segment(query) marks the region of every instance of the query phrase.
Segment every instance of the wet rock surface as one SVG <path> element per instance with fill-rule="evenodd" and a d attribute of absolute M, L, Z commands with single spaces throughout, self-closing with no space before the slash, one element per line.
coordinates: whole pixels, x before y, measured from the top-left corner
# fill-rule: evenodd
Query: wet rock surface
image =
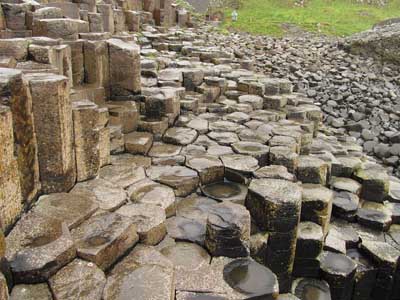
<path fill-rule="evenodd" d="M 0 298 L 23 299 L 141 299 L 212 299 L 393 300 L 399 298 L 400 214 L 400 180 L 395 177 L 399 164 L 399 110 L 398 67 L 346 52 L 329 38 L 312 36 L 275 39 L 236 33 L 222 35 L 208 24 L 194 24 L 188 11 L 169 1 L 110 1 L 106 3 L 87 1 L 24 4 L 4 3 L 0 6 L 0 64 L 8 68 L 0 68 L 0 158 L 1 174 L 0 191 Z"/>

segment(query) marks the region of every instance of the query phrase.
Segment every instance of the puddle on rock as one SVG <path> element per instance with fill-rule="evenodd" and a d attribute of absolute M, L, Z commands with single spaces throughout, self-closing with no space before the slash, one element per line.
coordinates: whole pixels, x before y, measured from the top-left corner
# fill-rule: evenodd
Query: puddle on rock
<path fill-rule="evenodd" d="M 273 272 L 264 266 L 250 259 L 237 259 L 226 265 L 223 271 L 224 280 L 234 289 L 242 293 L 252 297 L 263 296 L 270 296 L 277 295 L 278 291 L 277 277 Z"/>
<path fill-rule="evenodd" d="M 293 284 L 294 287 L 292 292 L 301 300 L 331 300 L 330 289 L 329 291 L 329 286 L 326 282 L 310 278 L 303 278 L 296 280 Z"/>
<path fill-rule="evenodd" d="M 207 185 L 201 187 L 202 192 L 208 197 L 221 201 L 244 202 L 245 198 L 247 194 L 247 190 L 246 186 L 233 182 L 223 181 L 225 182 L 220 182 L 214 183 Z"/>

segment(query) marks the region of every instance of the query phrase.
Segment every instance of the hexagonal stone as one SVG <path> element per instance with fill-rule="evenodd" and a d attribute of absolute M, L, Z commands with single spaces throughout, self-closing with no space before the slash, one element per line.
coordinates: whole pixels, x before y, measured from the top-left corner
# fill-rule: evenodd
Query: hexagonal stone
<path fill-rule="evenodd" d="M 135 300 L 151 299 L 164 300 L 174 300 L 175 287 L 174 284 L 174 272 L 172 268 L 168 268 L 157 264 L 145 264 L 141 265 L 124 263 L 124 266 L 119 268 L 120 272 L 112 274 L 107 280 L 103 295 L 104 300 L 126 299 Z"/>
<path fill-rule="evenodd" d="M 146 170 L 148 176 L 153 180 L 169 186 L 173 188 L 176 196 L 186 196 L 193 192 L 198 187 L 199 179 L 197 172 L 186 167 L 180 166 L 152 166 Z"/>
<path fill-rule="evenodd" d="M 127 153 L 122 153 L 124 154 L 112 155 L 111 156 L 111 161 L 112 165 L 119 165 L 137 167 L 149 167 L 151 164 L 151 158 L 141 155 L 134 155 Z"/>
<path fill-rule="evenodd" d="M 255 95 L 241 95 L 243 96 L 239 96 L 238 101 L 240 103 L 250 104 L 254 110 L 261 110 L 263 107 L 263 98 L 259 96 Z"/>
<path fill-rule="evenodd" d="M 210 123 L 206 120 L 199 118 L 195 118 L 191 120 L 185 125 L 187 127 L 195 130 L 202 134 L 204 134 L 208 132 L 209 128 L 208 129 L 209 124 Z"/>
<path fill-rule="evenodd" d="M 166 234 L 166 229 L 165 222 L 166 218 L 165 211 L 161 207 L 149 204 L 134 203 L 125 205 L 116 211 L 116 213 L 127 217 L 136 225 L 137 231 L 139 235 L 141 243 L 152 245 L 158 244 L 162 240 Z"/>
<path fill-rule="evenodd" d="M 102 269 L 105 270 L 109 267 L 129 249 L 133 247 L 138 242 L 139 238 L 136 231 L 136 227 L 133 223 L 131 219 L 120 215 L 116 213 L 105 212 L 94 216 L 72 231 L 72 236 L 77 249 L 77 253 L 80 258 L 93 262 Z"/>
<path fill-rule="evenodd" d="M 178 145 L 186 145 L 190 144 L 194 142 L 198 136 L 198 134 L 196 130 L 188 128 L 182 127 L 172 127 L 167 130 L 163 136 L 163 142 Z"/>
<path fill-rule="evenodd" d="M 10 295 L 10 300 L 18 300 L 22 299 L 27 300 L 53 300 L 53 298 L 47 283 L 42 283 L 40 284 L 34 284 L 30 285 L 24 284 L 14 286 Z M 3 298 L 6 299 L 8 298 Z"/>
<path fill-rule="evenodd" d="M 188 157 L 186 162 L 186 166 L 198 172 L 200 178 L 201 184 L 205 185 L 206 184 L 222 181 L 224 177 L 224 166 L 219 158 L 215 156 L 207 155 L 200 156 Z"/>
<path fill-rule="evenodd" d="M 205 221 L 203 222 L 193 219 L 177 216 L 175 217 L 171 217 L 166 220 L 166 224 L 168 235 L 172 238 L 176 240 L 183 241 L 187 241 L 195 243 L 202 245 L 204 244 L 206 229 L 206 225 Z"/>
<path fill-rule="evenodd" d="M 247 186 L 238 183 L 226 181 L 222 181 L 220 182 L 214 183 L 203 186 L 200 187 L 204 195 L 222 202 L 226 201 L 238 204 L 244 205 L 248 190 Z"/>
<path fill-rule="evenodd" d="M 243 112 L 235 112 L 230 114 L 229 114 L 225 116 L 224 115 L 224 119 L 240 124 L 242 124 L 250 120 L 250 116 L 247 114 Z"/>
<path fill-rule="evenodd" d="M 333 202 L 333 207 L 332 211 L 334 215 L 343 218 L 347 220 L 351 220 L 354 219 L 356 213 L 359 206 L 359 198 L 357 195 L 347 192 L 336 192 L 334 193 Z"/>
<path fill-rule="evenodd" d="M 207 136 L 211 139 L 215 141 L 219 144 L 224 146 L 228 146 L 232 144 L 240 141 L 237 134 L 233 132 L 211 131 L 213 132 L 208 133 Z"/>
<path fill-rule="evenodd" d="M 51 217 L 56 218 L 66 223 L 69 229 L 75 228 L 76 227 L 91 216 L 98 208 L 95 195 L 89 191 L 80 190 L 69 193 L 57 193 L 41 196 L 38 201 L 36 206 L 33 209 L 34 212 Z"/>
<path fill-rule="evenodd" d="M 266 165 L 268 161 L 269 151 L 269 147 L 260 143 L 256 142 L 249 142 L 244 141 L 232 144 L 232 147 L 235 152 L 241 154 L 245 155 L 249 155 L 257 159 L 258 161 L 259 166 L 264 166 Z"/>
<path fill-rule="evenodd" d="M 136 182 L 145 178 L 145 173 L 143 167 L 138 167 L 126 165 L 109 165 L 111 166 L 106 166 L 101 169 L 99 173 L 99 177 L 103 179 L 113 183 L 125 189 Z"/>
<path fill-rule="evenodd" d="M 268 268 L 248 258 L 242 258 L 240 259 L 236 259 L 224 266 L 223 273 L 224 280 L 227 282 L 230 287 L 245 296 L 245 299 L 258 298 L 263 299 L 276 299 L 279 293 L 278 281 L 276 275 Z M 238 278 L 237 274 L 241 274 Z"/>
<path fill-rule="evenodd" d="M 299 161 L 299 157 L 297 153 L 296 153 L 291 149 L 287 147 L 282 146 L 278 146 L 276 147 L 270 147 L 269 163 L 272 165 L 280 165 L 285 166 L 290 173 L 294 173 L 296 170 L 298 166 Z"/>
<path fill-rule="evenodd" d="M 315 258 L 321 253 L 323 246 L 324 237 L 321 226 L 315 223 L 311 222 L 300 222 L 298 228 L 298 232 L 296 248 L 296 260 L 300 258 Z"/>
<path fill-rule="evenodd" d="M 373 164 L 368 164 L 358 169 L 357 169 L 354 175 L 358 180 L 362 182 L 362 186 L 361 197 L 366 200 L 371 201 L 382 202 L 388 194 L 389 190 L 389 177 L 385 170 L 381 166 Z"/>
<path fill-rule="evenodd" d="M 161 143 L 162 142 L 155 142 L 151 148 L 148 154 L 149 156 L 158 158 L 162 158 L 175 156 L 179 155 L 182 149 L 182 147 L 177 145 Z"/>
<path fill-rule="evenodd" d="M 93 263 L 78 259 L 77 259 L 72 262 L 60 270 L 53 276 L 49 279 L 49 284 L 53 294 L 56 299 L 64 300 L 71 299 L 94 300 L 101 300 L 103 289 L 106 283 L 106 278 L 104 273 Z"/>
<path fill-rule="evenodd" d="M 128 194 L 131 201 L 135 203 L 139 203 L 150 204 L 158 206 L 164 209 L 167 217 L 174 216 L 176 211 L 175 198 L 174 190 L 169 187 L 155 182 L 147 178 L 132 185 L 128 188 Z"/>
<path fill-rule="evenodd" d="M 345 177 L 351 177 L 355 170 L 359 168 L 361 166 L 361 162 L 360 158 L 356 157 L 336 157 L 337 159 L 332 165 L 332 176 Z"/>
<path fill-rule="evenodd" d="M 127 199 L 127 195 L 126 191 L 122 188 L 110 182 L 100 178 L 95 179 L 83 182 L 77 183 L 71 192 L 79 191 L 80 189 L 90 191 L 94 194 L 96 198 L 96 202 L 99 206 L 100 209 L 108 211 L 113 211 L 125 203 Z"/>
<path fill-rule="evenodd" d="M 250 184 L 248 195 L 246 201 L 246 206 L 249 210 L 254 220 L 261 229 L 276 232 L 283 232 L 291 230 L 296 227 L 300 216 L 302 193 L 301 187 L 297 184 L 288 181 L 276 179 L 253 179 Z"/>
<path fill-rule="evenodd" d="M 131 132 L 133 133 L 125 134 L 124 136 L 125 146 L 125 150 L 130 153 L 133 154 L 147 154 L 152 145 L 153 141 L 153 136 L 151 133 L 143 132 Z"/>
<path fill-rule="evenodd" d="M 192 195 L 187 197 L 180 200 L 177 204 L 177 216 L 183 217 L 189 219 L 193 219 L 198 221 L 204 223 L 204 227 L 208 217 L 208 215 L 212 208 L 214 204 L 217 204 L 218 202 L 212 199 L 206 197 L 202 197 L 195 194 Z"/>
<path fill-rule="evenodd" d="M 299 156 L 299 162 L 296 174 L 299 181 L 301 181 L 304 183 L 312 183 L 326 185 L 328 173 L 328 164 L 324 161 L 318 158 L 309 156 Z"/>
<path fill-rule="evenodd" d="M 358 209 L 356 214 L 358 223 L 370 228 L 380 230 L 387 231 L 389 228 L 392 222 L 391 215 L 389 214 L 385 211 L 381 211 L 376 209 L 372 209 L 366 208 L 363 207 Z"/>
<path fill-rule="evenodd" d="M 218 156 L 219 157 L 223 155 L 234 154 L 234 153 L 231 147 L 227 146 L 213 145 L 215 146 L 212 146 L 208 147 L 207 152 L 207 154 L 214 156 Z"/>
<path fill-rule="evenodd" d="M 361 190 L 361 184 L 360 184 L 356 181 L 352 179 L 343 177 L 332 177 L 329 183 L 330 187 L 335 190 L 340 192 L 341 191 L 346 191 L 355 194 L 359 195 Z"/>
<path fill-rule="evenodd" d="M 331 295 L 333 300 L 346 299 L 350 299 L 352 294 L 352 287 L 354 283 L 354 277 L 357 265 L 352 259 L 342 254 L 335 253 L 331 252 L 323 252 L 321 255 L 321 268 L 322 278 L 329 284 Z"/>
<path fill-rule="evenodd" d="M 259 133 L 253 129 L 245 128 L 238 131 L 238 136 L 241 141 L 256 142 L 264 144 L 267 143 L 271 136 L 263 134 Z"/>
<path fill-rule="evenodd" d="M 298 278 L 292 283 L 291 293 L 295 295 L 300 299 L 305 299 L 309 300 L 314 299 L 314 295 L 317 295 L 317 299 L 322 300 L 330 300 L 331 298 L 330 288 L 327 282 L 320 280 L 312 278 Z"/>
<path fill-rule="evenodd" d="M 214 256 L 222 256 L 233 257 L 248 256 L 250 247 L 250 214 L 244 206 L 228 202 L 223 202 L 213 206 L 209 213 L 207 221 L 205 245 L 209 252 Z"/>
<path fill-rule="evenodd" d="M 225 167 L 226 168 L 244 175 L 249 175 L 253 172 L 259 168 L 258 161 L 258 160 L 251 156 L 247 155 L 235 154 L 231 154 L 233 155 L 225 155 L 221 157 L 221 159 Z"/>
<path fill-rule="evenodd" d="M 293 182 L 295 179 L 294 175 L 288 172 L 287 168 L 283 166 L 275 165 L 269 165 L 271 166 L 266 166 L 259 169 L 254 172 L 253 173 L 254 177 L 259 178 L 260 178 L 281 179 L 291 181 Z"/>
<path fill-rule="evenodd" d="M 67 226 L 58 219 L 36 213 L 30 212 L 22 218 L 8 235 L 6 239 L 7 246 L 6 253 L 6 258 L 9 260 L 13 277 L 14 283 L 35 283 L 45 281 L 62 267 L 74 259 L 76 255 L 76 250 Z"/>
<path fill-rule="evenodd" d="M 322 226 L 322 229 L 325 236 L 327 233 L 330 221 L 332 209 L 333 192 L 327 188 L 321 185 L 313 184 L 303 184 L 301 215 L 301 221 L 310 221 Z"/>

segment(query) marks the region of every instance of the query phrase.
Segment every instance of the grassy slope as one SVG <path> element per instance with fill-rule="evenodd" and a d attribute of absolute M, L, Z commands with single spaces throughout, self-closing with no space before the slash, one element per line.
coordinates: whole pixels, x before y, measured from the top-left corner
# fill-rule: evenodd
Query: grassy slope
<path fill-rule="evenodd" d="M 318 31 L 317 23 L 320 23 L 320 32 L 332 35 L 345 36 L 371 28 L 373 24 L 388 18 L 400 17 L 400 0 L 391 0 L 387 7 L 382 8 L 367 5 L 357 4 L 350 0 L 308 0 L 308 5 L 304 8 L 294 7 L 291 0 L 245 0 L 243 8 L 239 10 L 239 20 L 234 24 L 230 22 L 230 11 L 227 12 L 226 24 L 226 28 L 232 27 L 244 31 L 259 34 L 281 35 L 283 32 L 280 23 L 291 23 L 310 31 Z"/>

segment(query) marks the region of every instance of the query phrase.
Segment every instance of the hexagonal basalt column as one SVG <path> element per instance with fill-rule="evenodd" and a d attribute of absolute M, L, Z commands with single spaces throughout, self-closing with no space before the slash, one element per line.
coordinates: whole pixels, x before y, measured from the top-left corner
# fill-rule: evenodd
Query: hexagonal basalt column
<path fill-rule="evenodd" d="M 296 244 L 297 228 L 300 218 L 302 190 L 299 185 L 288 181 L 276 179 L 255 179 L 250 183 L 248 195 L 246 201 L 246 206 L 249 210 L 256 224 L 263 230 L 268 231 L 269 237 L 265 260 L 266 264 L 278 277 L 281 291 L 288 291 L 291 284 L 291 275 L 294 261 Z"/>

